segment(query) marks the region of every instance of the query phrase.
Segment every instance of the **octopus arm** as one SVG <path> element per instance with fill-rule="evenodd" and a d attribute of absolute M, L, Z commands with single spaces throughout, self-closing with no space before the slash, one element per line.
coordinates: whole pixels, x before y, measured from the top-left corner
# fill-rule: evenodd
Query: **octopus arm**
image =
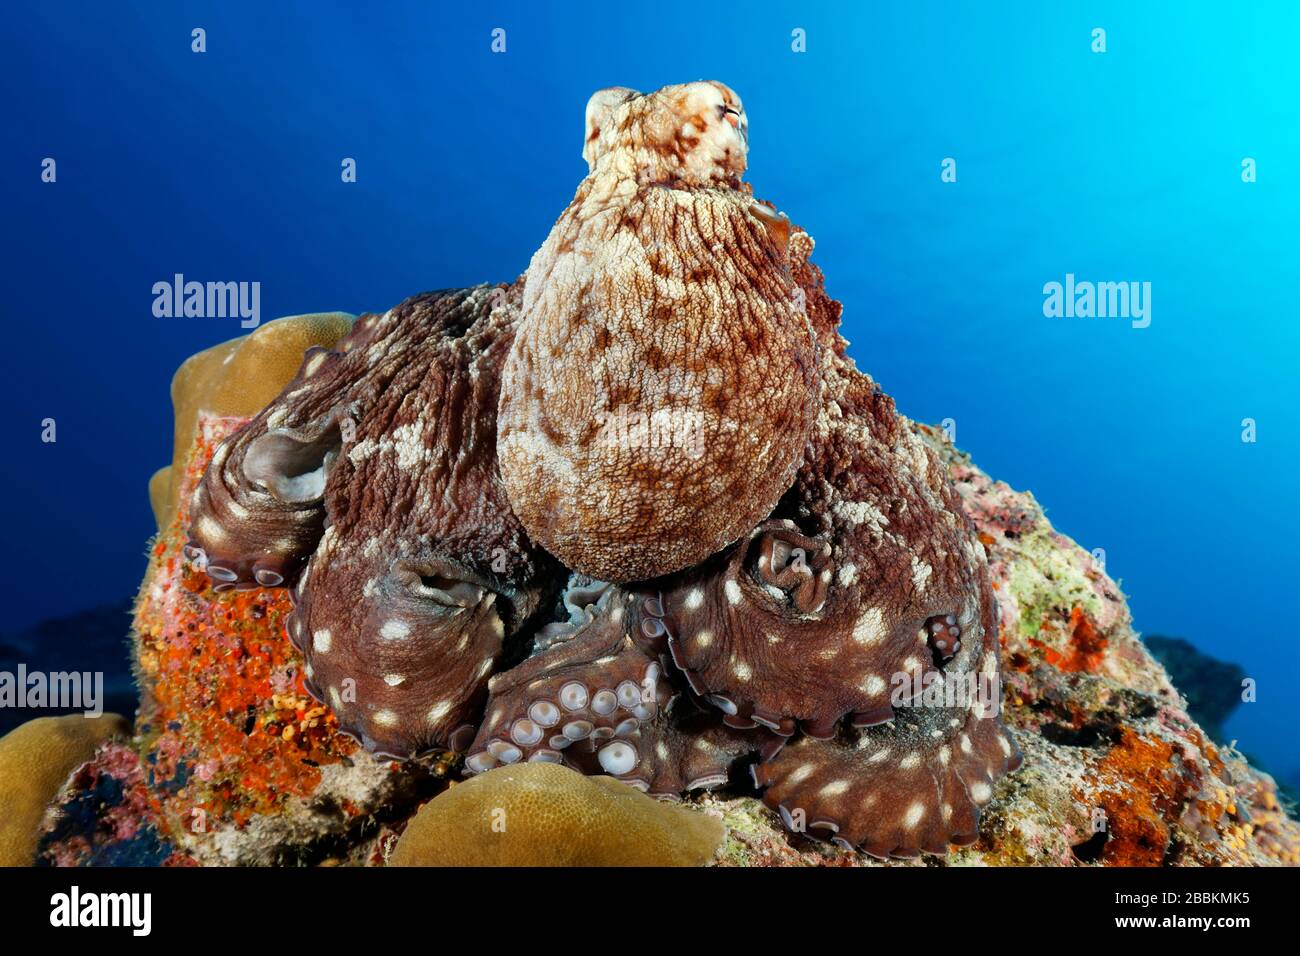
<path fill-rule="evenodd" d="M 727 783 L 736 760 L 758 748 L 760 734 L 739 732 L 723 727 L 714 715 L 697 712 L 672 683 L 660 650 L 665 632 L 658 597 L 611 587 L 600 597 L 590 623 L 568 638 L 491 681 L 487 716 L 466 758 L 467 773 L 482 773 L 501 765 L 527 761 L 559 762 L 586 774 L 605 774 L 658 797 L 674 797 L 688 790 L 713 788 Z"/>
<path fill-rule="evenodd" d="M 927 617 L 921 613 L 899 614 L 862 604 L 857 588 L 836 583 L 836 550 L 828 539 L 804 534 L 790 518 L 761 522 L 743 541 L 704 565 L 663 582 L 663 600 L 668 613 L 672 659 L 696 694 L 724 712 L 731 727 L 760 726 L 787 737 L 800 729 L 819 738 L 831 737 L 841 720 L 865 726 L 891 718 L 895 675 L 907 673 L 911 685 L 921 687 L 939 671 L 921 633 Z M 898 562 L 883 561 L 872 576 L 877 584 L 898 571 Z M 838 568 L 851 567 L 840 554 Z M 858 561 L 868 575 L 866 555 Z"/>
<path fill-rule="evenodd" d="M 778 812 L 788 828 L 829 839 L 845 848 L 856 848 L 878 858 L 912 858 L 923 852 L 945 855 L 950 844 L 969 845 L 978 839 L 980 810 L 992 799 L 996 780 L 1019 766 L 1022 758 L 1013 740 L 996 719 L 967 711 L 922 712 L 903 710 L 891 724 L 852 732 L 830 741 L 803 737 L 784 748 L 770 760 L 754 767 L 755 784 L 766 788 L 762 800 Z"/>
<path fill-rule="evenodd" d="M 341 354 L 317 347 L 307 350 L 299 370 L 278 398 L 219 445 L 191 499 L 187 557 L 206 570 L 216 589 L 290 586 L 320 539 L 325 520 L 324 493 L 326 477 L 340 450 L 343 410 L 339 402 L 343 386 L 340 376 Z"/>

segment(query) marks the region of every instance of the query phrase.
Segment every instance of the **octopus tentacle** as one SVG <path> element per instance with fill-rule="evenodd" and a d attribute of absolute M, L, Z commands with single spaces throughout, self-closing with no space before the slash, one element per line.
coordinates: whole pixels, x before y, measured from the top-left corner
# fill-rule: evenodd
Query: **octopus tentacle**
<path fill-rule="evenodd" d="M 497 607 L 498 593 L 467 569 L 445 558 L 400 559 L 386 566 L 382 557 L 372 560 L 340 551 L 330 528 L 304 574 L 305 592 L 286 625 L 289 635 L 305 656 L 306 689 L 335 712 L 342 730 L 356 737 L 370 751 L 402 758 L 445 743 L 457 727 L 477 721 L 486 693 L 487 679 L 502 651 L 505 626 Z M 354 584 L 365 580 L 358 596 Z"/>
<path fill-rule="evenodd" d="M 891 718 L 891 675 L 906 673 L 915 687 L 939 671 L 920 631 L 930 614 L 912 610 L 889 622 L 880 608 L 861 607 L 855 589 L 832 586 L 836 570 L 832 541 L 803 534 L 789 518 L 762 522 L 747 538 L 707 564 L 662 582 L 664 601 L 673 636 L 669 644 L 674 661 L 700 695 L 736 721 L 752 721 L 787 737 L 801 726 L 816 736 L 829 736 L 843 717 L 861 726 Z"/>
<path fill-rule="evenodd" d="M 298 372 L 275 401 L 219 445 L 191 500 L 191 522 L 185 555 L 208 573 L 217 589 L 288 586 L 296 577 L 322 534 L 325 516 L 323 500 L 325 477 L 340 449 L 339 408 L 331 407 L 341 384 L 331 372 L 341 354 L 316 347 L 307 351 Z"/>
<path fill-rule="evenodd" d="M 738 758 L 757 749 L 760 735 L 727 730 L 713 716 L 700 713 L 682 698 L 661 655 L 667 633 L 661 619 L 662 607 L 657 595 L 608 587 L 589 611 L 590 621 L 570 637 L 491 680 L 487 716 L 465 762 L 468 773 L 481 773 L 501 765 L 525 761 L 558 761 L 587 774 L 606 774 L 657 796 L 673 796 L 689 790 L 722 786 Z"/>
<path fill-rule="evenodd" d="M 962 709 L 917 710 L 903 709 L 892 724 L 850 733 L 834 740 L 798 739 L 769 761 L 753 767 L 755 784 L 766 788 L 762 800 L 778 812 L 789 829 L 825 837 L 847 848 L 858 848 L 875 857 L 912 857 L 924 852 L 943 855 L 950 844 L 967 845 L 977 840 L 980 810 L 992 799 L 994 782 L 1020 765 L 1021 756 L 1012 738 L 993 720 Z"/>

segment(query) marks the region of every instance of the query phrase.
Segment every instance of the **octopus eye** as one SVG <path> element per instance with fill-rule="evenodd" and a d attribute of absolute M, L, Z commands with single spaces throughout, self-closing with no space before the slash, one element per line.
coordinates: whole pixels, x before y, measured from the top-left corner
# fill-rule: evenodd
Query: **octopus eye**
<path fill-rule="evenodd" d="M 763 533 L 753 541 L 749 557 L 751 575 L 773 596 L 779 595 L 801 613 L 816 613 L 824 603 L 831 576 L 831 551 L 829 543 L 805 536 L 782 524 Z"/>
<path fill-rule="evenodd" d="M 336 418 L 331 416 L 327 421 L 300 429 L 280 429 L 269 431 L 250 443 L 244 462 L 245 477 L 254 485 L 262 488 L 279 501 L 290 504 L 307 504 L 317 502 L 323 497 L 327 475 L 342 445 L 341 429 Z"/>
<path fill-rule="evenodd" d="M 393 581 L 402 589 L 411 595 L 431 601 L 436 604 L 449 609 L 462 609 L 478 605 L 487 594 L 488 589 L 469 575 L 448 562 L 438 561 L 419 562 L 399 561 L 393 566 Z"/>

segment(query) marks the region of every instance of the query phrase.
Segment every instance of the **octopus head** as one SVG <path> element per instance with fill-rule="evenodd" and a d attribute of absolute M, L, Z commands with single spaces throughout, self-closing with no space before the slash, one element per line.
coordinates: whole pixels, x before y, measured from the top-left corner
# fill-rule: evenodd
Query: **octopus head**
<path fill-rule="evenodd" d="M 635 176 L 639 182 L 670 182 L 681 185 L 705 186 L 737 181 L 745 171 L 748 146 L 748 121 L 739 95 L 718 81 L 700 81 L 668 86 L 648 95 L 620 87 L 598 90 L 588 101 L 583 155 L 592 173 L 607 169 L 620 176 Z"/>

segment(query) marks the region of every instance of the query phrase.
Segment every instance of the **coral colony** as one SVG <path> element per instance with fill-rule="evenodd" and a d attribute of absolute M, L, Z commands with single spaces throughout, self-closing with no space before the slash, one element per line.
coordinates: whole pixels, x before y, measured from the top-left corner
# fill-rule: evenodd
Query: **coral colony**
<path fill-rule="evenodd" d="M 748 123 L 738 95 L 720 83 L 698 82 L 655 91 L 601 90 L 588 103 L 584 152 L 590 171 L 521 279 L 512 285 L 431 292 L 359 321 L 333 350 L 312 349 L 280 396 L 218 446 L 190 502 L 188 557 L 220 591 L 286 587 L 294 603 L 286 634 L 305 657 L 306 688 L 367 751 L 405 759 L 439 747 L 465 752 L 467 774 L 521 762 L 557 762 L 665 797 L 726 784 L 742 765 L 788 825 L 879 856 L 913 856 L 973 842 L 995 783 L 1022 759 L 998 717 L 1000 693 L 933 693 L 935 687 L 997 685 L 998 627 L 985 552 L 939 460 L 846 355 L 835 304 L 809 260 L 813 241 L 744 184 Z M 694 423 L 702 442 L 611 442 L 601 424 L 630 410 Z"/>

